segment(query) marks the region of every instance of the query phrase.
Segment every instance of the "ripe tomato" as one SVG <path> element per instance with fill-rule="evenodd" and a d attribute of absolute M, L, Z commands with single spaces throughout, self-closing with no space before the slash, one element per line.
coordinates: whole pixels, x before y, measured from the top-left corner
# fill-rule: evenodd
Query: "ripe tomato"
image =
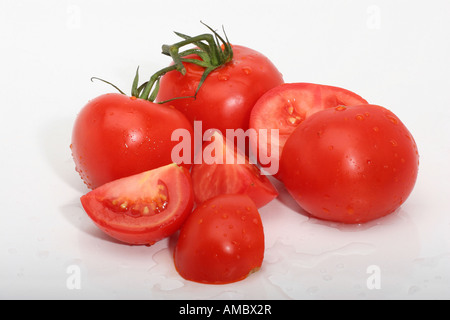
<path fill-rule="evenodd" d="M 73 128 L 71 149 L 77 170 L 88 187 L 93 189 L 105 183 L 172 163 L 171 154 L 172 148 L 179 142 L 171 140 L 171 134 L 175 129 L 184 128 L 193 134 L 192 124 L 176 109 L 155 104 L 149 101 L 119 94 L 105 94 L 92 100 L 82 109 L 77 118 Z M 191 162 L 185 166 L 190 166 Z"/>
<path fill-rule="evenodd" d="M 267 177 L 262 175 L 258 167 L 250 162 L 248 158 L 229 140 L 222 136 L 220 132 L 214 131 L 211 137 L 211 141 L 204 144 L 200 159 L 195 161 L 191 172 L 196 203 L 201 203 L 209 199 L 222 194 L 247 194 L 255 203 L 258 208 L 262 207 L 278 196 L 278 192 Z"/>
<path fill-rule="evenodd" d="M 281 156 L 284 144 L 292 132 L 308 117 L 316 112 L 324 109 L 336 107 L 340 105 L 349 106 L 367 104 L 367 101 L 358 95 L 348 90 L 336 87 L 309 83 L 291 83 L 278 86 L 270 90 L 259 99 L 252 110 L 249 122 L 249 127 L 255 129 L 258 134 L 260 129 L 279 129 L 279 138 L 268 140 L 267 143 L 258 143 L 258 154 L 270 154 L 271 148 L 278 148 L 279 155 Z"/>
<path fill-rule="evenodd" d="M 281 178 L 289 192 L 302 208 L 314 216 L 323 219 L 346 223 L 363 223 L 392 213 L 406 200 L 414 187 L 418 171 L 419 156 L 416 144 L 411 134 L 397 116 L 383 107 L 372 105 L 363 105 L 351 107 L 338 107 L 317 112 L 304 121 L 292 134 L 285 144 L 280 165 Z"/>
<path fill-rule="evenodd" d="M 218 129 L 225 134 L 225 129 L 248 129 L 249 119 L 251 110 L 260 96 L 270 89 L 283 83 L 282 75 L 267 57 L 256 51 L 242 46 L 232 45 L 233 59 L 226 64 L 218 68 L 209 74 L 195 98 L 187 98 L 174 100 L 169 103 L 185 114 L 190 121 L 202 121 L 203 131 L 210 129 Z M 194 96 L 205 69 L 192 63 L 183 62 L 186 70 L 185 76 L 178 72 L 169 72 L 161 78 L 157 101 L 164 101 L 179 97 Z M 186 59 L 199 59 L 198 55 L 187 55 Z"/>
<path fill-rule="evenodd" d="M 211 199 L 196 208 L 182 226 L 174 252 L 174 260 L 176 269 L 183 278 L 197 282 L 212 284 L 224 284 L 238 281 L 243 279 L 261 267 L 264 255 L 264 233 L 261 218 L 253 201 L 247 195 L 222 195 Z"/>
<path fill-rule="evenodd" d="M 112 237 L 126 243 L 135 245 L 150 244 L 169 236 L 179 229 L 193 208 L 193 194 L 191 181 L 188 169 L 171 164 L 162 167 L 131 176 L 119 179 L 105 184 L 81 197 L 81 202 L 86 212 L 98 227 Z"/>

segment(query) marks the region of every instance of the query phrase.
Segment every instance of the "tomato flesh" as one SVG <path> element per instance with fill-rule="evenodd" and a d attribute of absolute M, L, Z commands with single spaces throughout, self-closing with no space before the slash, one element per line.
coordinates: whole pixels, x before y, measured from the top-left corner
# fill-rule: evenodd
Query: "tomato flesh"
<path fill-rule="evenodd" d="M 398 117 L 383 107 L 372 105 L 363 105 L 351 107 L 338 107 L 317 112 L 302 123 L 292 134 L 286 142 L 280 163 L 281 179 L 292 196 L 302 208 L 317 218 L 345 223 L 362 223 L 382 217 L 395 211 L 408 197 L 412 191 L 418 174 L 419 156 L 416 144 L 411 134 Z"/>
<path fill-rule="evenodd" d="M 103 185 L 81 197 L 81 202 L 86 212 L 99 228 L 114 238 L 129 244 L 151 244 L 173 234 L 178 230 L 193 208 L 193 195 L 192 184 L 188 170 L 175 164 L 171 164 L 166 166 L 116 180 Z"/>
<path fill-rule="evenodd" d="M 196 208 L 186 221 L 181 229 L 174 253 L 175 266 L 179 274 L 185 279 L 201 283 L 216 284 L 225 284 L 243 280 L 251 273 L 258 270 L 262 264 L 264 256 L 264 232 L 261 218 L 253 201 L 247 195 L 221 195 L 205 202 Z"/>
<path fill-rule="evenodd" d="M 262 129 L 279 129 L 279 138 L 270 140 L 266 143 L 258 143 L 257 149 L 259 154 L 263 153 L 265 155 L 270 154 L 271 148 L 278 148 L 279 155 L 281 155 L 285 143 L 288 138 L 297 127 L 306 119 L 313 114 L 321 110 L 336 107 L 340 105 L 351 106 L 363 104 L 367 104 L 367 101 L 358 95 L 345 89 L 331 86 L 309 83 L 285 83 L 270 90 L 259 99 L 252 110 L 249 122 L 251 128 L 255 129 L 257 134 Z"/>
<path fill-rule="evenodd" d="M 198 160 L 192 167 L 191 172 L 194 192 L 196 203 L 201 203 L 209 199 L 222 194 L 247 194 L 255 203 L 259 209 L 277 197 L 279 194 L 266 175 L 262 175 L 258 167 L 250 162 L 247 156 L 246 156 L 226 138 L 222 136 L 220 132 L 215 131 L 212 133 L 211 142 L 204 143 L 202 156 L 206 157 L 209 155 L 205 150 L 214 144 L 214 149 L 221 158 L 217 158 L 215 161 L 221 160 L 221 163 L 211 163 L 211 160 L 206 159 Z M 228 163 L 229 160 L 232 159 L 232 163 Z"/>

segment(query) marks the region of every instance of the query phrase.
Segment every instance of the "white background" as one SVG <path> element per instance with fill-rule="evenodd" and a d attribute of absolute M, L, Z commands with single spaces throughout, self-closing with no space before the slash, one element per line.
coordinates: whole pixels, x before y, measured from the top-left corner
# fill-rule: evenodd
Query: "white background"
<path fill-rule="evenodd" d="M 112 1 L 50 0 L 46 1 L 0 0 L 0 103 L 1 109 L 0 156 L 0 298 L 11 299 L 282 299 L 450 299 L 450 208 L 449 204 L 450 120 L 450 2 L 446 0 L 421 1 L 339 0 L 302 1 L 228 0 L 220 5 L 215 1 Z M 283 74 L 286 82 L 310 82 L 340 86 L 358 93 L 372 103 L 385 106 L 398 115 L 415 137 L 421 157 L 417 184 L 409 199 L 396 213 L 386 218 L 360 226 L 320 223 L 301 214 L 280 185 L 280 198 L 261 209 L 266 235 L 266 254 L 262 269 L 245 280 L 231 285 L 209 286 L 185 281 L 175 271 L 171 257 L 173 240 L 164 240 L 151 247 L 132 247 L 112 241 L 97 229 L 82 210 L 79 199 L 87 191 L 74 169 L 69 147 L 73 122 L 80 109 L 91 99 L 112 90 L 103 83 L 90 83 L 90 77 L 95 76 L 110 80 L 128 92 L 137 66 L 140 65 L 142 79 L 168 64 L 170 59 L 160 54 L 161 45 L 178 41 L 172 30 L 194 35 L 206 32 L 201 20 L 220 30 L 223 24 L 232 43 L 248 46 L 263 53 L 272 60 Z M 373 265 L 379 272 L 382 287 L 373 290 L 367 284 Z M 80 271 L 80 288 L 70 287 L 74 271 Z"/>

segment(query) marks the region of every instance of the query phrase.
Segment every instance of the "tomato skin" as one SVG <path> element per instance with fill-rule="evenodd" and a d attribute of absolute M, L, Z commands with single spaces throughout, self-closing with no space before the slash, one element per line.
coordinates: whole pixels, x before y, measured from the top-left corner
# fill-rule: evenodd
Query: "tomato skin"
<path fill-rule="evenodd" d="M 80 199 L 83 207 L 90 218 L 101 230 L 110 236 L 124 243 L 135 245 L 149 245 L 171 235 L 178 230 L 191 212 L 194 203 L 192 185 L 189 172 L 186 168 L 172 164 L 135 175 L 123 178 L 107 183 L 84 195 Z M 159 211 L 151 211 L 151 198 L 155 202 L 160 196 L 161 186 L 165 186 L 163 195 L 167 202 L 161 202 Z M 138 213 L 130 214 L 132 207 L 138 207 Z M 142 213 L 147 205 L 147 213 Z M 125 206 L 121 207 L 125 202 Z"/>
<path fill-rule="evenodd" d="M 202 155 L 207 156 L 206 149 L 214 145 L 217 156 L 221 150 L 223 157 L 221 163 L 212 163 L 206 159 L 197 160 L 192 167 L 191 173 L 195 198 L 196 203 L 200 204 L 209 199 L 222 194 L 246 194 L 253 200 L 258 208 L 260 208 L 267 204 L 278 196 L 278 192 L 267 177 L 262 175 L 258 167 L 250 162 L 247 156 L 241 152 L 228 140 L 217 131 L 213 131 L 211 139 L 212 141 L 204 143 Z M 227 159 L 232 159 L 233 163 L 227 163 Z"/>
<path fill-rule="evenodd" d="M 176 269 L 183 278 L 191 281 L 210 284 L 225 284 L 240 281 L 261 267 L 264 255 L 264 235 L 262 222 L 256 207 L 251 199 L 245 195 L 221 195 L 205 202 L 194 210 L 181 229 L 174 253 L 174 260 Z"/>
<path fill-rule="evenodd" d="M 185 114 L 192 123 L 195 119 L 202 122 L 204 132 L 209 129 L 218 129 L 225 134 L 225 129 L 248 129 L 249 119 L 251 110 L 260 96 L 270 89 L 284 82 L 281 74 L 269 59 L 257 51 L 238 45 L 233 45 L 233 60 L 209 74 L 198 93 L 196 99 L 190 98 L 173 100 L 169 103 Z M 187 72 L 184 76 L 178 72 L 169 72 L 161 78 L 157 101 L 165 101 L 177 97 L 193 96 L 201 79 L 204 69 L 192 63 L 184 63 Z M 194 54 L 185 58 L 198 59 Z"/>
<path fill-rule="evenodd" d="M 271 148 L 278 148 L 278 154 L 281 156 L 284 144 L 290 135 L 303 121 L 316 112 L 341 105 L 348 106 L 367 104 L 365 99 L 353 92 L 342 88 L 332 86 L 310 83 L 284 83 L 270 90 L 260 97 L 251 112 L 249 123 L 250 128 L 255 129 L 257 133 L 262 129 L 279 129 L 279 138 L 270 140 L 266 143 L 258 143 L 257 148 L 259 154 L 270 154 Z"/>
<path fill-rule="evenodd" d="M 193 134 L 192 124 L 178 111 L 172 107 L 158 105 L 146 100 L 130 97 L 120 94 L 110 93 L 98 97 L 90 101 L 81 111 L 78 115 L 73 128 L 71 149 L 77 170 L 85 183 L 89 188 L 93 189 L 111 181 L 156 168 L 172 163 L 171 154 L 172 148 L 179 142 L 170 140 L 173 130 L 183 128 Z M 189 162 L 186 167 L 191 167 Z"/>
<path fill-rule="evenodd" d="M 370 105 L 347 107 L 339 107 L 318 112 L 306 119 L 291 135 L 285 145 L 280 164 L 281 179 L 292 196 L 302 208 L 317 218 L 345 223 L 363 223 L 392 213 L 407 199 L 414 187 L 418 172 L 419 156 L 416 144 L 411 134 L 399 118 L 390 111 L 380 106 Z"/>

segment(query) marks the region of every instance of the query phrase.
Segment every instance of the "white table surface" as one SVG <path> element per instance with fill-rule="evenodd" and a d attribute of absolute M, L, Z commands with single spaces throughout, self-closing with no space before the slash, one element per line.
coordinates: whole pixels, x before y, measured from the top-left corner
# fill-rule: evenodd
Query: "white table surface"
<path fill-rule="evenodd" d="M 0 103 L 1 107 L 0 144 L 1 199 L 0 224 L 0 298 L 5 299 L 403 299 L 450 299 L 450 169 L 450 75 L 450 2 L 446 0 L 420 1 L 343 0 L 297 1 L 228 1 L 223 9 L 213 1 L 143 1 L 19 0 L 0 2 Z M 163 240 L 152 246 L 132 247 L 112 241 L 98 230 L 83 211 L 79 199 L 87 190 L 75 171 L 69 147 L 73 122 L 77 114 L 87 101 L 112 89 L 100 82 L 90 83 L 90 77 L 97 76 L 110 80 L 129 92 L 136 66 L 140 65 L 142 79 L 168 64 L 170 59 L 160 54 L 161 45 L 178 41 L 172 30 L 194 35 L 206 32 L 199 20 L 219 29 L 224 25 L 231 42 L 253 48 L 268 56 L 283 74 L 286 82 L 311 82 L 339 86 L 356 92 L 372 103 L 384 106 L 398 115 L 415 137 L 421 157 L 418 180 L 410 197 L 396 213 L 385 218 L 359 226 L 345 226 L 317 221 L 301 214 L 280 184 L 280 198 L 260 210 L 265 229 L 266 251 L 262 269 L 245 280 L 234 284 L 219 286 L 204 285 L 186 281 L 176 273 L 171 258 L 174 239 Z M 372 288 L 370 280 L 379 275 L 380 288 Z M 80 282 L 71 282 L 75 274 Z"/>

